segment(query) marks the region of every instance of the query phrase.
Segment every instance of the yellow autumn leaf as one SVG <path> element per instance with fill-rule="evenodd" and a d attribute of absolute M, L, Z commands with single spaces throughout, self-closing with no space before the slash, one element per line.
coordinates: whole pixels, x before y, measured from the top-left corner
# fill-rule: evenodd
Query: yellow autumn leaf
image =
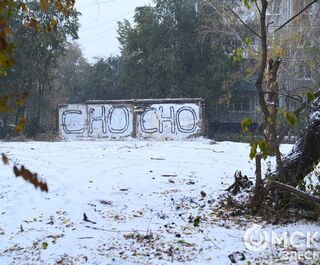
<path fill-rule="evenodd" d="M 29 12 L 28 11 L 28 9 L 25 3 L 21 2 L 19 2 L 19 8 L 25 13 Z"/>
<path fill-rule="evenodd" d="M 9 163 L 9 158 L 7 157 L 8 156 L 3 153 L 2 154 L 2 160 L 5 165 L 8 165 Z"/>
<path fill-rule="evenodd" d="M 25 127 L 25 118 L 21 117 L 20 117 L 15 129 L 16 132 L 19 133 L 23 132 Z"/>
<path fill-rule="evenodd" d="M 0 53 L 0 67 L 1 67 L 5 68 L 6 62 L 5 54 L 1 52 Z"/>
<path fill-rule="evenodd" d="M 284 52 L 282 48 L 278 46 L 274 46 L 274 47 L 271 52 L 273 56 L 277 56 L 282 57 L 284 56 Z"/>
<path fill-rule="evenodd" d="M 16 103 L 19 107 L 23 108 L 21 107 L 24 107 L 25 101 L 24 99 L 19 98 L 17 100 L 16 98 Z"/>
<path fill-rule="evenodd" d="M 47 12 L 49 7 L 49 0 L 40 0 L 40 6 L 41 10 L 44 10 L 42 11 Z"/>
<path fill-rule="evenodd" d="M 57 21 L 56 20 L 52 18 L 50 22 L 50 25 L 52 29 L 56 29 L 57 25 Z"/>

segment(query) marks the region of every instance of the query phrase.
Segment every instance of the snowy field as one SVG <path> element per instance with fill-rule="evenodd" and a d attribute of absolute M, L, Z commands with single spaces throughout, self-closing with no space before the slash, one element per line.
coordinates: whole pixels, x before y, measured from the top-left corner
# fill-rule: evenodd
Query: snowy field
<path fill-rule="evenodd" d="M 253 219 L 234 219 L 225 220 L 217 215 L 215 211 L 217 197 L 232 183 L 235 170 L 240 169 L 250 177 L 254 177 L 254 163 L 248 159 L 249 144 L 225 142 L 215 143 L 209 140 L 201 139 L 193 141 L 181 141 L 159 142 L 155 141 L 75 142 L 2 142 L 0 152 L 6 153 L 12 161 L 10 166 L 0 165 L 0 264 L 184 264 L 232 264 L 229 255 L 236 252 L 244 254 L 245 259 L 241 261 L 242 254 L 233 254 L 238 264 L 298 264 L 297 261 L 286 261 L 281 254 L 285 247 L 280 243 L 277 249 L 269 247 L 262 253 L 250 252 L 242 241 L 245 230 L 252 227 Z M 24 165 L 47 181 L 49 188 L 49 194 L 42 193 L 23 181 L 14 177 L 11 166 L 15 164 Z M 281 227 L 266 225 L 266 229 L 274 231 L 317 231 L 317 225 L 300 223 Z M 198 216 L 200 221 L 198 226 L 194 221 Z M 84 221 L 84 212 L 88 219 Z"/>

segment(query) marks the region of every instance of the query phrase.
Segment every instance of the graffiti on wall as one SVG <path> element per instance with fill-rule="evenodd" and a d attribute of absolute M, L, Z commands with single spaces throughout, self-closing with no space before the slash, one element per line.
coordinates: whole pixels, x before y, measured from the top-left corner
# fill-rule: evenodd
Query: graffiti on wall
<path fill-rule="evenodd" d="M 109 103 L 103 104 L 75 104 L 59 106 L 58 112 L 59 116 L 59 133 L 62 138 L 67 139 L 92 138 L 96 138 L 119 139 L 129 137 L 135 137 L 161 139 L 184 139 L 194 135 L 204 134 L 204 129 L 202 103 L 167 103 L 145 104 L 140 104 L 136 102 L 122 105 Z"/>
<path fill-rule="evenodd" d="M 132 108 L 125 106 L 99 105 L 87 105 L 83 106 L 75 105 L 70 105 L 59 109 L 60 126 L 60 135 L 65 138 L 77 138 L 81 137 L 102 138 L 112 138 L 129 137 L 132 133 Z"/>
<path fill-rule="evenodd" d="M 172 135 L 175 135 L 175 138 L 184 138 L 188 135 L 190 135 L 198 131 L 200 128 L 198 124 L 199 118 L 199 109 L 197 105 L 193 104 L 174 105 L 168 104 L 155 104 L 146 108 L 143 113 L 139 115 L 138 120 L 138 136 L 145 137 L 164 137 Z"/>

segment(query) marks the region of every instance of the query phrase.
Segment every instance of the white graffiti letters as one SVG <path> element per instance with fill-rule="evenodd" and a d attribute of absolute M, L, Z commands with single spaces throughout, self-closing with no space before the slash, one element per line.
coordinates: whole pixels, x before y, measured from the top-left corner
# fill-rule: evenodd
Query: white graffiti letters
<path fill-rule="evenodd" d="M 73 139 L 89 137 L 90 138 L 109 138 L 114 139 L 126 137 L 136 137 L 162 139 L 184 139 L 194 134 L 200 134 L 203 129 L 201 121 L 203 112 L 201 104 L 191 103 L 182 103 L 178 104 L 168 103 L 164 103 L 148 104 L 144 102 L 139 104 L 139 112 L 135 112 L 136 105 L 127 103 L 123 105 L 115 104 L 84 104 L 64 105 L 59 107 L 59 131 L 61 136 L 66 139 Z"/>

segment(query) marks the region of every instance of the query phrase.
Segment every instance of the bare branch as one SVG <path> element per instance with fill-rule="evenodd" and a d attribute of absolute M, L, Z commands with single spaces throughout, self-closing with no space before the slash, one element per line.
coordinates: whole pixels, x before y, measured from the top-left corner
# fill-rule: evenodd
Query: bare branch
<path fill-rule="evenodd" d="M 274 22 L 272 21 L 268 23 L 267 26 L 268 27 L 272 24 L 274 24 Z"/>
<path fill-rule="evenodd" d="M 291 99 L 297 101 L 301 103 L 303 102 L 303 98 L 298 95 L 291 95 L 278 92 L 264 91 L 265 94 L 278 94 L 278 96 L 279 96 Z"/>
<path fill-rule="evenodd" d="M 301 14 L 315 3 L 319 1 L 320 0 L 315 0 L 305 6 L 304 8 L 288 20 L 276 29 L 274 32 L 276 32 L 283 28 L 284 27 L 292 21 Z"/>
<path fill-rule="evenodd" d="M 300 190 L 288 185 L 282 183 L 277 181 L 272 181 L 267 185 L 266 189 L 275 188 L 281 189 L 296 195 L 297 196 L 302 199 L 316 203 L 320 204 L 320 198 L 312 195 Z"/>
<path fill-rule="evenodd" d="M 236 17 L 240 20 L 245 27 L 255 35 L 261 39 L 262 37 L 254 30 L 246 23 L 242 20 L 240 16 L 233 11 L 231 7 L 227 6 L 227 9 Z"/>
<path fill-rule="evenodd" d="M 262 14 L 258 4 L 256 1 L 255 4 L 259 14 L 261 15 Z"/>
<path fill-rule="evenodd" d="M 288 125 L 287 126 L 283 128 L 279 135 L 277 139 L 277 145 L 280 145 L 282 141 L 289 131 L 291 127 L 292 126 Z M 307 105 L 307 101 L 305 101 L 299 105 L 294 111 L 293 113 L 297 116 L 299 116 L 300 112 L 305 109 L 305 108 Z M 314 97 L 316 98 L 320 96 L 320 90 L 319 90 L 314 93 Z"/>
<path fill-rule="evenodd" d="M 268 5 L 268 1 L 266 0 L 261 0 L 261 12 L 260 21 L 261 43 L 261 59 L 260 66 L 258 71 L 258 75 L 256 80 L 256 84 L 255 84 L 258 94 L 259 103 L 264 116 L 264 126 L 266 126 L 268 122 L 268 118 L 270 115 L 266 101 L 264 97 L 264 93 L 262 87 L 264 80 L 264 75 L 267 63 L 268 53 L 267 40 L 266 19 L 266 13 Z"/>
<path fill-rule="evenodd" d="M 243 39 L 239 34 L 232 26 L 234 26 L 234 24 L 231 25 L 228 19 L 231 19 L 224 13 L 228 12 L 228 16 L 230 11 L 226 10 L 226 6 L 224 5 L 221 6 L 217 5 L 213 5 L 210 1 L 206 0 L 203 1 L 210 7 L 220 16 L 223 21 L 223 26 L 226 26 L 228 30 L 224 30 L 226 29 L 222 28 L 217 29 L 215 24 L 211 24 L 213 25 L 210 27 L 205 25 L 204 29 L 207 30 L 202 32 L 202 35 L 212 31 L 213 27 L 214 28 L 216 32 L 221 32 L 220 36 L 221 38 L 225 35 L 229 35 L 234 37 L 244 45 L 246 45 L 246 43 Z M 259 51 L 255 49 L 253 45 L 250 45 L 246 47 L 257 54 Z"/>

